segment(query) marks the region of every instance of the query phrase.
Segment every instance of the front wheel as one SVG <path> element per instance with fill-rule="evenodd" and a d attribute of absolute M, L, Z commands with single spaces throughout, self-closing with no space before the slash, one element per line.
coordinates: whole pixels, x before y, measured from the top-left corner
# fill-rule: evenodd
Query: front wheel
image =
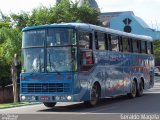
<path fill-rule="evenodd" d="M 137 94 L 137 86 L 135 80 L 133 80 L 132 83 L 131 93 L 129 93 L 127 94 L 129 98 L 135 98 Z"/>
<path fill-rule="evenodd" d="M 96 106 L 99 100 L 100 94 L 100 90 L 97 84 L 94 84 L 91 91 L 91 100 L 87 101 L 84 101 L 85 106 L 88 107 L 92 107 Z"/>
<path fill-rule="evenodd" d="M 52 108 L 56 105 L 56 102 L 44 102 L 43 104 L 47 107 Z"/>

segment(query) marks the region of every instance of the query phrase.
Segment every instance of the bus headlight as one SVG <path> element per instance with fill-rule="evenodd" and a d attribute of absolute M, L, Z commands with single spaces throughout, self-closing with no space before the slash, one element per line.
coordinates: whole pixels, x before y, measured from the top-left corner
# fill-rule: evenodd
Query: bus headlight
<path fill-rule="evenodd" d="M 27 98 L 25 96 L 21 96 L 21 99 L 24 100 Z"/>
<path fill-rule="evenodd" d="M 67 100 L 71 100 L 73 98 L 71 96 L 67 96 Z"/>
<path fill-rule="evenodd" d="M 35 98 L 37 97 L 33 96 L 30 98 L 34 101 L 37 99 Z"/>
<path fill-rule="evenodd" d="M 57 96 L 55 98 L 57 101 L 61 99 L 59 98 L 61 97 Z"/>

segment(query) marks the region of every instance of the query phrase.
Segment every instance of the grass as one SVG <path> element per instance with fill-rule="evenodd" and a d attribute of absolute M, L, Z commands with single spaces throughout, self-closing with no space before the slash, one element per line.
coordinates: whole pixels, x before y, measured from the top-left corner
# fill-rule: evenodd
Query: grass
<path fill-rule="evenodd" d="M 4 103 L 0 104 L 0 109 L 9 108 L 21 106 L 28 105 L 30 105 L 34 103 L 26 102 L 18 102 L 16 103 Z"/>

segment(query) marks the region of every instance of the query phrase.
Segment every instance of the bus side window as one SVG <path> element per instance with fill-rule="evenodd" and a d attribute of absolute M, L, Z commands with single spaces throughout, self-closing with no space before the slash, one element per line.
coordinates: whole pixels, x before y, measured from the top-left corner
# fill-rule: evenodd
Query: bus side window
<path fill-rule="evenodd" d="M 119 51 L 123 52 L 123 40 L 121 39 L 123 39 L 120 35 L 119 38 Z"/>
<path fill-rule="evenodd" d="M 95 38 L 97 39 L 98 45 L 96 48 L 100 50 L 105 50 L 105 34 L 103 33 L 98 32 L 94 34 L 97 34 L 97 36 Z M 96 38 L 97 37 L 97 38 Z"/>
<path fill-rule="evenodd" d="M 147 45 L 147 54 L 153 54 L 152 46 L 152 42 L 149 42 L 148 40 Z"/>
<path fill-rule="evenodd" d="M 147 51 L 146 41 L 141 41 L 141 53 L 145 53 L 146 55 Z"/>
<path fill-rule="evenodd" d="M 91 43 L 91 39 L 89 38 L 91 38 L 90 33 L 84 32 L 79 32 L 79 47 L 83 49 L 91 49 L 92 47 L 93 46 L 89 43 Z"/>
<path fill-rule="evenodd" d="M 105 46 L 106 50 L 109 50 L 109 40 L 108 36 L 110 35 L 105 34 Z"/>
<path fill-rule="evenodd" d="M 110 50 L 112 50 L 111 43 L 111 34 L 108 34 L 108 50 L 112 51 Z"/>
<path fill-rule="evenodd" d="M 88 71 L 93 65 L 93 61 L 92 46 L 92 34 L 90 33 L 84 32 L 80 32 L 79 35 L 79 41 L 80 55 L 80 71 Z"/>
<path fill-rule="evenodd" d="M 111 45 L 112 51 L 119 51 L 119 43 L 118 36 L 114 35 L 111 35 Z"/>
<path fill-rule="evenodd" d="M 133 51 L 134 53 L 138 53 L 139 52 L 138 41 L 135 39 L 133 39 L 132 42 Z"/>
<path fill-rule="evenodd" d="M 137 40 L 137 43 L 138 53 L 141 53 L 142 51 L 141 41 L 139 40 Z"/>
<path fill-rule="evenodd" d="M 123 37 L 122 41 L 123 43 L 123 51 L 125 52 L 129 52 L 129 46 L 130 48 L 129 43 L 129 41 L 127 37 Z"/>
<path fill-rule="evenodd" d="M 129 52 L 131 52 L 132 54 L 133 50 L 132 39 L 130 37 L 129 40 Z"/>
<path fill-rule="evenodd" d="M 151 47 L 151 54 L 154 54 L 153 46 L 153 42 L 150 43 Z"/>

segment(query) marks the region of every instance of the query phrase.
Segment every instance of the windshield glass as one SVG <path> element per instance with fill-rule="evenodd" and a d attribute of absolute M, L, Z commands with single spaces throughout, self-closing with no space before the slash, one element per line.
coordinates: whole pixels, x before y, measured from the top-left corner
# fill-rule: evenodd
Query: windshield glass
<path fill-rule="evenodd" d="M 51 28 L 47 29 L 43 29 L 24 31 L 23 34 L 22 46 L 23 50 L 23 71 L 26 72 L 62 72 L 73 71 L 77 70 L 76 56 L 77 52 L 76 41 L 76 34 L 75 30 L 71 29 L 57 28 Z"/>
<path fill-rule="evenodd" d="M 76 45 L 76 40 L 75 33 L 73 29 L 63 29 L 53 28 L 55 29 L 50 29 L 48 30 L 47 39 L 47 46 L 57 46 L 72 45 Z"/>
<path fill-rule="evenodd" d="M 76 51 L 75 51 L 76 49 L 72 47 L 54 47 L 52 48 L 53 47 L 47 49 L 47 68 L 46 66 L 47 72 L 57 72 L 70 71 L 74 71 L 76 70 L 75 55 Z"/>
<path fill-rule="evenodd" d="M 22 40 L 23 38 L 22 46 L 23 48 L 26 47 L 43 46 L 44 46 L 45 34 L 45 30 L 30 30 L 32 31 L 27 31 L 23 33 L 23 37 Z"/>
<path fill-rule="evenodd" d="M 24 59 L 23 66 L 24 71 L 29 72 L 44 72 L 44 48 L 33 48 L 31 49 L 24 49 L 23 52 L 24 56 L 23 59 Z"/>

